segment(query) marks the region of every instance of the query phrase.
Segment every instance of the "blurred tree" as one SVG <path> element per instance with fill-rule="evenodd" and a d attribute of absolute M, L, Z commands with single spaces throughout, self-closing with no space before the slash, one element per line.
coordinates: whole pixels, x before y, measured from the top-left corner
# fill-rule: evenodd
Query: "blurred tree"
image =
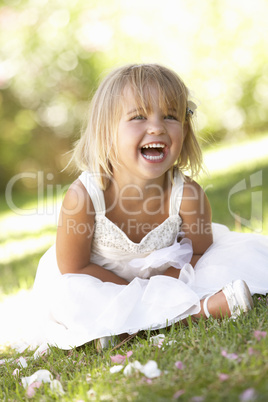
<path fill-rule="evenodd" d="M 0 187 L 3 191 L 9 178 L 16 173 L 26 171 L 46 170 L 54 174 L 55 181 L 70 180 L 66 173 L 59 174 L 61 170 L 65 165 L 67 160 L 64 154 L 71 149 L 71 144 L 78 135 L 80 130 L 81 122 L 85 117 L 88 101 L 98 82 L 100 72 L 107 67 L 105 63 L 105 56 L 101 49 L 89 49 L 81 30 L 81 22 L 90 9 L 76 8 L 75 3 L 71 1 L 64 3 L 60 2 L 30 1 L 11 1 L 0 9 L 0 23 L 2 30 L 0 55 L 1 59 L 0 75 L 1 99 Z M 96 40 L 91 36 L 92 43 Z"/>
<path fill-rule="evenodd" d="M 86 114 L 87 104 L 102 75 L 111 67 L 132 62 L 160 62 L 176 70 L 188 84 L 199 104 L 199 126 L 202 136 L 212 136 L 216 139 L 227 137 L 231 140 L 238 131 L 242 137 L 245 133 L 267 130 L 268 114 L 268 58 L 267 47 L 268 27 L 267 23 L 268 5 L 267 0 L 256 0 L 252 2 L 241 0 L 209 0 L 203 3 L 192 0 L 146 0 L 113 0 L 0 0 L 0 116 L 1 120 L 0 141 L 0 190 L 4 189 L 10 177 L 17 173 L 40 170 L 53 173 L 55 182 L 70 181 L 69 172 L 59 173 L 67 161 L 65 154 L 79 134 L 81 124 Z"/>

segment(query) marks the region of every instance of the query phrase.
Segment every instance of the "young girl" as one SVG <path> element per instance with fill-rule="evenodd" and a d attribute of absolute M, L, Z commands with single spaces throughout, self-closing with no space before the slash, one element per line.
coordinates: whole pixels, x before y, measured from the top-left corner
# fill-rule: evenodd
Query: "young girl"
<path fill-rule="evenodd" d="M 70 187 L 63 202 L 58 227 L 56 243 L 42 258 L 39 265 L 34 288 L 44 328 L 38 344 L 43 342 L 66 349 L 100 338 L 103 345 L 112 335 L 133 334 L 140 330 L 163 328 L 189 316 L 220 317 L 227 315 L 234 318 L 253 307 L 251 293 L 267 294 L 268 290 L 268 243 L 265 237 L 249 234 L 230 233 L 225 226 L 211 224 L 211 210 L 206 196 L 202 189 L 193 179 L 200 169 L 202 160 L 201 152 L 193 130 L 192 119 L 195 106 L 189 99 L 188 89 L 175 73 L 164 67 L 154 64 L 126 66 L 115 70 L 102 82 L 91 102 L 88 125 L 75 149 L 74 158 L 83 172 Z"/>

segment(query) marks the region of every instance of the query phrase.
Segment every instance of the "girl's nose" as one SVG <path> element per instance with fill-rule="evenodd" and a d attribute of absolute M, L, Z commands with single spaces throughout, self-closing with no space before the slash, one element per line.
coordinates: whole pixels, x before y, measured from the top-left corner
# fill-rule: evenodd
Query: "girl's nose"
<path fill-rule="evenodd" d="M 161 121 L 157 120 L 149 122 L 147 130 L 147 133 L 151 135 L 160 135 L 164 133 L 165 133 L 165 129 L 164 125 Z"/>

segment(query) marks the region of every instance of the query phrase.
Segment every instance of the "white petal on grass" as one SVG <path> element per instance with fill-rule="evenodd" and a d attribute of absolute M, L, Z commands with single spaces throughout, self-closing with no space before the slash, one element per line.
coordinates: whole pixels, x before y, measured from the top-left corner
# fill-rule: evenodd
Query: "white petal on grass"
<path fill-rule="evenodd" d="M 151 360 L 147 362 L 140 370 L 146 377 L 151 379 L 154 378 L 158 377 L 161 375 L 161 371 L 158 367 L 156 362 L 152 360 Z"/>
<path fill-rule="evenodd" d="M 122 370 L 124 366 L 122 365 L 117 365 L 110 368 L 110 373 L 111 373 L 113 374 L 118 372 Z"/>
<path fill-rule="evenodd" d="M 158 346 L 159 344 L 160 343 L 164 341 L 165 337 L 165 335 L 164 334 L 160 334 L 155 336 L 150 337 L 150 343 L 154 346 Z"/>
<path fill-rule="evenodd" d="M 179 343 L 175 340 L 171 340 L 165 344 L 168 346 L 169 346 Z"/>
<path fill-rule="evenodd" d="M 21 378 L 22 384 L 24 388 L 26 388 L 34 382 L 42 382 L 44 383 L 49 382 L 49 383 L 53 380 L 53 376 L 48 370 L 42 369 L 35 372 L 35 373 L 30 376 Z"/>
<path fill-rule="evenodd" d="M 123 375 L 129 376 L 136 372 L 140 372 L 143 367 L 139 361 L 135 361 L 133 362 L 128 364 L 125 368 L 123 373 L 125 374 Z"/>
<path fill-rule="evenodd" d="M 26 368 L 28 365 L 25 358 L 24 357 L 20 357 L 18 360 L 18 365 L 22 368 Z"/>
<path fill-rule="evenodd" d="M 123 373 L 127 376 L 131 376 L 134 373 L 139 372 L 145 375 L 145 377 L 152 379 L 153 378 L 159 377 L 161 374 L 161 370 L 159 370 L 156 362 L 152 360 L 150 360 L 144 365 L 143 365 L 138 361 L 134 361 L 133 363 L 129 363 L 125 368 Z"/>
<path fill-rule="evenodd" d="M 52 392 L 63 395 L 64 393 L 65 395 L 64 389 L 63 391 L 62 384 L 57 380 L 55 379 L 50 382 L 50 388 Z"/>
<path fill-rule="evenodd" d="M 87 396 L 90 398 L 95 398 L 96 394 L 96 392 L 92 389 L 91 389 L 87 392 Z"/>
<path fill-rule="evenodd" d="M 50 352 L 49 346 L 48 346 L 47 342 L 43 342 L 38 348 L 35 352 L 34 355 L 34 359 L 38 359 L 41 356 L 45 354 L 49 354 Z"/>
<path fill-rule="evenodd" d="M 86 381 L 87 383 L 91 383 L 92 381 L 92 377 L 90 373 L 89 372 L 86 376 Z"/>

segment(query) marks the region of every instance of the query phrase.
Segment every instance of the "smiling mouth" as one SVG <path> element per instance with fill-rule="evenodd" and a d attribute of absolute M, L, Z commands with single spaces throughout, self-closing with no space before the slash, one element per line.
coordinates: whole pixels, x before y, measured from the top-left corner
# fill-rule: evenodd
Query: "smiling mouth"
<path fill-rule="evenodd" d="M 166 145 L 162 143 L 152 143 L 144 145 L 141 149 L 141 153 L 143 157 L 147 160 L 154 161 L 159 161 L 161 160 L 165 157 L 165 153 Z"/>

